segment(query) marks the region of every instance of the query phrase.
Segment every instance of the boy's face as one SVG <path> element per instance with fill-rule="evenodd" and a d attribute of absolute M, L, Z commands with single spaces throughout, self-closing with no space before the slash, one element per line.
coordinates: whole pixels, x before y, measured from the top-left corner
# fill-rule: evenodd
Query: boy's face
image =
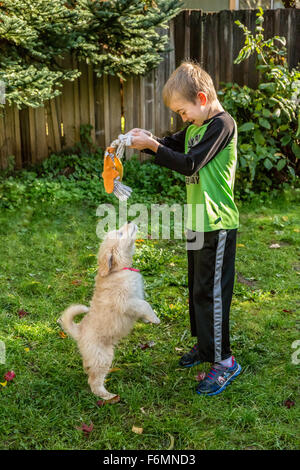
<path fill-rule="evenodd" d="M 171 110 L 179 114 L 184 122 L 190 122 L 200 127 L 207 118 L 209 110 L 209 105 L 205 94 L 200 92 L 199 92 L 196 98 L 196 102 L 187 101 L 183 96 L 175 92 L 173 95 L 169 106 Z"/>

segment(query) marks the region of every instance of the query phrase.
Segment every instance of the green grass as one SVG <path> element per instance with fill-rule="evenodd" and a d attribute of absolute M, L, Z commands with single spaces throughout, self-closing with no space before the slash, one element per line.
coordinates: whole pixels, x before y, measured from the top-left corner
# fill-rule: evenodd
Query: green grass
<path fill-rule="evenodd" d="M 240 204 L 241 224 L 239 231 L 236 266 L 237 275 L 231 313 L 232 351 L 243 367 L 243 372 L 221 396 L 201 397 L 195 393 L 197 372 L 208 369 L 208 363 L 186 370 L 178 367 L 178 357 L 194 343 L 189 329 L 186 255 L 183 242 L 148 240 L 137 243 L 135 266 L 140 268 L 144 278 L 147 298 L 162 320 L 159 326 L 138 323 L 129 337 L 123 340 L 117 349 L 113 366 L 121 368 L 108 376 L 107 388 L 121 396 L 121 402 L 99 408 L 96 403 L 98 399 L 90 392 L 75 342 L 69 338 L 61 339 L 56 321 L 61 311 L 71 303 L 88 303 L 92 295 L 96 270 L 96 257 L 99 241 L 96 235 L 96 208 L 80 202 L 56 207 L 39 204 L 33 209 L 25 204 L 21 209 L 0 212 L 0 261 L 0 339 L 6 344 L 6 364 L 0 364 L 0 382 L 4 382 L 3 376 L 7 370 L 15 370 L 16 378 L 5 387 L 0 385 L 0 448 L 6 449 L 168 449 L 174 437 L 174 449 L 297 449 L 296 424 L 299 414 L 299 400 L 297 396 L 297 380 L 298 366 L 292 363 L 292 343 L 300 338 L 296 317 L 299 306 L 299 209 L 295 196 L 266 203 Z M 88 438 L 75 427 L 92 422 L 95 426 Z M 154 347 L 142 350 L 138 344 L 154 340 Z M 144 428 L 141 436 L 132 432 L 132 425 Z M 288 399 L 296 402 L 289 410 L 283 403 Z M 21 308 L 30 313 L 22 318 L 17 317 Z M 280 249 L 269 248 L 272 243 L 280 243 Z"/>

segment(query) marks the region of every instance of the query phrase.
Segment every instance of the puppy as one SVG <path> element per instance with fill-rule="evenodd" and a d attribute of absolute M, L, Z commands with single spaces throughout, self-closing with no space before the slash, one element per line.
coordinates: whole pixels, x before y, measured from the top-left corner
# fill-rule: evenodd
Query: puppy
<path fill-rule="evenodd" d="M 104 381 L 113 361 L 115 345 L 128 334 L 137 320 L 159 324 L 160 321 L 149 304 L 144 299 L 143 281 L 140 272 L 128 269 L 132 266 L 132 262 L 135 246 L 135 240 L 138 227 L 132 223 L 126 223 L 121 229 L 112 231 L 107 234 L 99 249 L 98 258 L 98 271 L 95 281 L 94 293 L 89 308 L 83 305 L 72 305 L 64 311 L 58 322 L 69 335 L 76 340 L 79 349 L 82 356 L 84 369 L 88 375 L 88 382 L 93 393 L 106 400 L 113 398 L 115 394 L 110 393 L 105 389 Z M 87 313 L 80 323 L 74 323 L 73 318 L 82 313 Z"/>

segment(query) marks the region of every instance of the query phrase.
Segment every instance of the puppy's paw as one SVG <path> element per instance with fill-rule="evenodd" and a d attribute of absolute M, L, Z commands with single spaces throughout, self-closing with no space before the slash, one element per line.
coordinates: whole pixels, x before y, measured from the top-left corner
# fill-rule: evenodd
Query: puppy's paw
<path fill-rule="evenodd" d="M 156 324 L 160 324 L 160 322 L 161 322 L 159 318 L 154 314 L 154 315 L 151 319 L 151 323 Z"/>
<path fill-rule="evenodd" d="M 103 387 L 95 387 L 91 386 L 91 391 L 97 396 L 103 399 L 104 400 L 110 400 L 117 396 L 116 395 L 109 392 Z"/>

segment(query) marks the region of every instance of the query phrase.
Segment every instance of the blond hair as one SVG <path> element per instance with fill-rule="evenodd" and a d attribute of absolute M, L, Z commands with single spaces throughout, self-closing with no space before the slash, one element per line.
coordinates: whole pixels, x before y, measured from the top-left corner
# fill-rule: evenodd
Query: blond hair
<path fill-rule="evenodd" d="M 212 79 L 208 73 L 203 70 L 197 62 L 193 61 L 185 61 L 172 73 L 164 86 L 162 94 L 165 105 L 169 107 L 171 101 L 174 94 L 175 93 L 179 94 L 188 101 L 195 103 L 198 92 L 202 92 L 206 94 L 208 101 L 211 102 L 217 99 L 217 95 L 215 89 Z"/>

